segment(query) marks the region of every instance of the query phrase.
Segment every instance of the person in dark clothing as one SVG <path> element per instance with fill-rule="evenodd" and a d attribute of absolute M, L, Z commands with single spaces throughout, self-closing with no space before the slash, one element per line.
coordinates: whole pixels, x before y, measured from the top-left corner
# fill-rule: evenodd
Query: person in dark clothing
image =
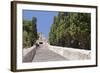
<path fill-rule="evenodd" d="M 38 43 L 34 44 L 36 45 L 36 48 L 40 46 L 39 45 Z"/>

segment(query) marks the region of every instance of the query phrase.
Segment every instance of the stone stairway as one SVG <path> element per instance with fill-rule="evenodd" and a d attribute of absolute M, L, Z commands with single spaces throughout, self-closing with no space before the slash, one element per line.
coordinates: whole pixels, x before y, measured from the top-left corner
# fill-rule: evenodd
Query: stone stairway
<path fill-rule="evenodd" d="M 56 61 L 67 60 L 67 59 L 60 55 L 48 49 L 49 47 L 45 45 L 41 45 L 39 46 L 41 47 L 37 48 L 36 53 L 33 59 L 33 62 L 43 62 L 52 61 Z"/>

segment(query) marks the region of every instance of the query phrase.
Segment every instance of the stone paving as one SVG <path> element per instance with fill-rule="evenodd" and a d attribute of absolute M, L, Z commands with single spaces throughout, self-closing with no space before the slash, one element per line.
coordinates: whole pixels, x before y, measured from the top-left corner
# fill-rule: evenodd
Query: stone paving
<path fill-rule="evenodd" d="M 67 60 L 67 59 L 60 55 L 48 49 L 48 46 L 44 45 L 40 45 L 40 46 L 41 47 L 37 48 L 36 53 L 33 59 L 33 62 L 42 62 L 55 61 Z"/>

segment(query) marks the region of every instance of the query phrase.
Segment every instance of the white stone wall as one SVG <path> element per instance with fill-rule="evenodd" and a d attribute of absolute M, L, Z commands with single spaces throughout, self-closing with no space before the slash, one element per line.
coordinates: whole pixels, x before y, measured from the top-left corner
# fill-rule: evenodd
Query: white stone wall
<path fill-rule="evenodd" d="M 55 46 L 50 46 L 49 44 L 49 49 L 54 52 L 61 55 L 62 56 L 69 60 L 81 60 L 90 59 L 91 57 L 91 52 L 87 50 L 76 49 L 70 48 L 61 47 Z"/>
<path fill-rule="evenodd" d="M 35 45 L 29 48 L 24 48 L 22 51 L 22 52 L 23 58 L 22 56 L 23 62 L 32 62 L 33 59 L 36 52 L 36 46 Z"/>

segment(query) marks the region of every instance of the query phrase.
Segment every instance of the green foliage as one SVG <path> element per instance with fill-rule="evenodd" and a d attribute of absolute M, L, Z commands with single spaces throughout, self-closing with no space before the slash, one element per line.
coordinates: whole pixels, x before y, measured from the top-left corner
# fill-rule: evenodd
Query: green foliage
<path fill-rule="evenodd" d="M 36 18 L 34 17 L 33 16 L 32 21 L 28 20 L 24 20 L 23 23 L 23 48 L 31 47 L 36 41 L 38 38 L 36 24 Z"/>
<path fill-rule="evenodd" d="M 51 45 L 54 45 L 66 47 L 70 47 L 84 49 L 89 49 L 87 50 L 91 49 L 91 42 L 90 44 L 91 40 L 91 14 L 89 13 L 76 13 L 72 12 L 66 13 L 68 12 L 64 13 L 66 12 L 61 12 L 56 16 L 54 17 L 54 21 L 51 27 L 51 29 L 49 35 L 49 41 Z"/>
<path fill-rule="evenodd" d="M 31 46 L 28 34 L 25 30 L 23 33 L 23 47 L 27 47 Z"/>

